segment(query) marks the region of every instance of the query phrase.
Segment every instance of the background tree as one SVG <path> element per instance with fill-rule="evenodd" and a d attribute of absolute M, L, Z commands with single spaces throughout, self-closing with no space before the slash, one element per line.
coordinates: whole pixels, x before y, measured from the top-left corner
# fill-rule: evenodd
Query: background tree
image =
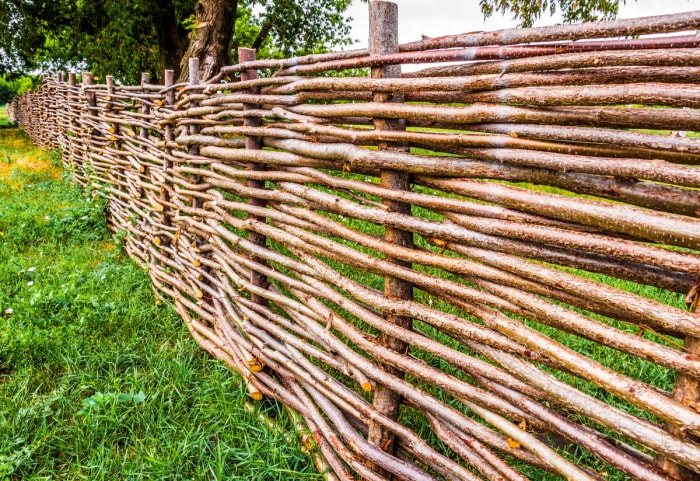
<path fill-rule="evenodd" d="M 52 69 L 87 68 L 99 76 L 111 74 L 123 82 L 136 83 L 144 70 L 150 72 L 155 80 L 165 68 L 174 69 L 182 78 L 186 78 L 186 59 L 192 56 L 200 59 L 202 77 L 208 77 L 219 68 L 234 61 L 237 46 L 257 47 L 267 57 L 298 55 L 340 47 L 349 43 L 350 20 L 344 14 L 352 0 L 306 0 L 302 2 L 287 0 L 86 0 L 80 1 L 58 0 L 38 2 L 34 0 L 5 0 L 0 3 L 0 25 L 7 25 L 8 29 L 0 29 L 0 74 L 38 69 Z"/>
<path fill-rule="evenodd" d="M 234 58 L 238 45 L 258 49 L 260 58 L 271 58 L 320 52 L 351 43 L 349 36 L 351 18 L 344 15 L 352 0 L 258 0 L 253 3 L 242 0 L 200 0 L 197 4 L 193 31 L 187 52 L 182 58 L 180 80 L 187 78 L 187 59 L 193 57 L 199 58 L 201 68 L 200 77 L 207 78 L 221 67 L 230 63 L 232 59 L 228 56 L 232 51 Z M 230 29 L 230 15 L 236 16 L 233 32 Z M 227 41 L 231 48 L 225 48 Z"/>
<path fill-rule="evenodd" d="M 23 75 L 12 79 L 8 79 L 3 76 L 0 76 L 0 107 L 11 101 L 14 96 L 21 95 L 28 90 L 31 90 L 37 87 L 41 84 L 42 78 L 39 76 L 36 77 Z"/>
<path fill-rule="evenodd" d="M 584 22 L 609 19 L 614 19 L 618 15 L 619 0 L 480 0 L 481 9 L 487 19 L 496 12 L 503 14 L 512 14 L 514 19 L 520 19 L 519 27 L 531 27 L 537 19 L 541 17 L 543 13 L 554 15 L 557 11 L 561 12 L 565 23 Z"/>
<path fill-rule="evenodd" d="M 76 10 L 74 2 L 63 0 L 36 2 L 29 0 L 3 0 L 0 4 L 0 74 L 19 73 L 34 65 L 35 60 L 45 53 L 47 34 L 58 29 L 74 15 Z"/>

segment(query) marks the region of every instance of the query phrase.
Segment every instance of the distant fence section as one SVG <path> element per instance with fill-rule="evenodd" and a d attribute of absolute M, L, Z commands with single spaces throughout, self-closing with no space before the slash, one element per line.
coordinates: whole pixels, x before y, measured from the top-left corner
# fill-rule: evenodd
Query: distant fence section
<path fill-rule="evenodd" d="M 13 99 L 11 114 L 39 146 L 59 148 L 77 183 L 108 199 L 111 228 L 124 234 L 127 252 L 148 270 L 158 293 L 171 299 L 198 343 L 245 377 L 252 398 L 275 397 L 302 416 L 312 434 L 306 438 L 331 479 L 414 480 L 630 479 L 643 480 L 697 479 L 700 468 L 700 316 L 696 310 L 700 271 L 700 36 L 700 11 L 652 18 L 445 36 L 398 45 L 394 3 L 370 2 L 370 49 L 279 60 L 256 60 L 254 50 L 240 50 L 241 64 L 225 68 L 211 81 L 173 85 L 170 71 L 164 85 L 123 86 L 88 74 L 47 76 L 41 90 Z M 400 64 L 442 64 L 403 74 Z"/>

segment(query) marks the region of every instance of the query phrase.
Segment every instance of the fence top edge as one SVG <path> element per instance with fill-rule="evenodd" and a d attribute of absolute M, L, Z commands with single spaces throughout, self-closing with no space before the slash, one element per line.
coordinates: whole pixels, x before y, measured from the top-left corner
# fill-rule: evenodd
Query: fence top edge
<path fill-rule="evenodd" d="M 296 73 L 297 67 L 310 66 L 302 69 L 311 72 L 330 70 L 341 70 L 379 65 L 427 62 L 406 61 L 406 56 L 411 54 L 420 56 L 418 52 L 433 51 L 437 54 L 441 51 L 457 60 L 456 49 L 507 47 L 511 49 L 526 48 L 559 48 L 578 47 L 610 49 L 616 45 L 630 44 L 627 48 L 636 48 L 631 44 L 647 41 L 662 40 L 666 43 L 673 41 L 700 41 L 700 34 L 666 37 L 655 39 L 630 39 L 624 37 L 685 32 L 692 30 L 700 31 L 700 9 L 681 13 L 605 21 L 527 28 L 515 28 L 450 35 L 401 44 L 398 53 L 371 57 L 367 49 L 359 49 L 278 59 L 265 59 L 225 66 L 213 77 L 199 86 L 196 90 L 219 83 L 229 75 L 245 70 L 258 69 L 268 69 L 277 70 L 276 74 L 290 75 Z M 171 90 L 192 90 L 186 82 L 167 87 L 147 84 L 146 89 L 164 94 Z M 136 86 L 120 85 L 121 90 L 144 89 L 141 85 Z M 45 76 L 45 81 L 60 81 L 52 76 Z M 103 84 L 94 84 L 87 88 L 102 88 Z"/>

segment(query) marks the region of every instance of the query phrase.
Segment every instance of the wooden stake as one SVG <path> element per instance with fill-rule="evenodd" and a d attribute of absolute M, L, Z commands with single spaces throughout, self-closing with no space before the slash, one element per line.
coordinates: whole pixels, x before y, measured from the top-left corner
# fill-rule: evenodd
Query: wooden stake
<path fill-rule="evenodd" d="M 164 87 L 169 89 L 165 96 L 165 106 L 171 109 L 175 102 L 175 91 L 171 88 L 174 83 L 174 70 L 164 70 Z M 163 188 L 159 195 L 164 209 L 162 214 L 161 221 L 164 226 L 171 226 L 171 220 L 167 205 L 170 201 L 170 192 L 166 182 L 164 182 Z M 172 154 L 172 149 L 167 147 L 164 149 L 163 166 L 163 174 L 169 175 L 173 165 L 171 158 Z M 175 138 L 172 124 L 167 124 L 164 129 L 164 138 L 167 143 L 173 142 Z M 162 239 L 163 246 L 169 245 L 169 240 Z"/>
<path fill-rule="evenodd" d="M 398 51 L 398 8 L 396 3 L 385 1 L 374 1 L 369 4 L 370 20 L 369 55 L 380 55 Z M 391 419 L 397 420 L 402 399 L 400 395 L 384 385 L 378 384 L 373 402 L 374 408 Z M 368 438 L 370 443 L 391 454 L 395 451 L 394 435 L 376 422 L 370 422 Z M 413 287 L 411 283 L 391 276 L 385 276 L 385 296 L 392 299 L 413 300 Z M 381 170 L 381 186 L 393 190 L 410 190 L 410 174 L 392 170 Z M 398 246 L 409 248 L 413 247 L 413 232 L 386 226 L 384 239 Z M 375 79 L 401 77 L 401 65 L 391 65 L 371 69 L 371 77 Z M 374 118 L 374 126 L 376 130 L 405 130 L 405 124 L 402 120 Z M 379 338 L 379 343 L 401 353 L 407 352 L 408 344 L 383 333 Z M 375 103 L 403 102 L 403 95 L 399 93 L 375 93 L 373 99 Z M 384 200 L 384 204 L 389 207 L 390 211 L 411 215 L 411 204 L 392 200 Z M 387 314 L 383 315 L 387 321 L 405 328 L 411 328 L 413 322 L 410 317 Z M 379 150 L 399 152 L 408 152 L 406 144 L 382 142 L 378 146 Z M 411 268 L 413 264 L 393 258 L 387 258 L 391 263 L 404 267 Z M 403 376 L 403 372 L 388 366 L 381 367 L 395 376 Z"/>
<path fill-rule="evenodd" d="M 267 289 L 269 285 L 267 276 L 252 269 L 251 274 L 251 281 L 254 285 Z M 239 62 L 242 63 L 256 60 L 256 50 L 247 48 L 238 48 Z M 245 148 L 248 150 L 262 150 L 262 138 L 257 136 L 245 136 Z M 267 242 L 267 237 L 256 232 L 249 231 L 249 240 L 253 243 L 260 246 L 265 246 Z M 257 70 L 252 69 L 241 71 L 241 81 L 254 80 L 258 78 Z M 260 127 L 262 124 L 262 119 L 255 117 L 246 117 L 244 120 L 244 126 L 249 127 Z M 247 183 L 249 187 L 257 189 L 262 189 L 266 186 L 264 180 L 249 179 Z M 254 172 L 266 170 L 266 165 L 258 163 L 247 163 L 247 169 Z M 256 303 L 262 305 L 267 305 L 267 299 L 254 293 L 251 293 L 251 300 Z M 250 198 L 249 205 L 260 207 L 265 207 L 266 203 L 264 199 Z M 252 87 L 243 91 L 251 95 L 255 95 L 259 94 L 259 87 Z M 261 108 L 261 105 L 249 104 L 244 104 L 244 110 L 255 109 Z M 255 257 L 254 261 L 263 265 L 267 265 L 265 261 L 261 258 Z M 260 222 L 266 222 L 265 217 L 255 216 L 251 216 Z"/>
<path fill-rule="evenodd" d="M 700 410 L 700 379 L 683 373 L 678 373 L 673 392 L 673 399 L 693 408 L 695 411 Z M 700 473 L 691 470 L 659 454 L 656 458 L 656 465 L 675 479 L 683 481 L 700 481 Z M 684 341 L 684 350 L 688 353 L 694 355 L 700 355 L 700 338 L 691 336 L 687 336 Z M 691 290 L 686 299 L 686 303 L 690 305 L 692 311 L 697 312 L 699 299 L 698 292 L 699 283 L 696 283 Z M 688 438 L 698 442 L 698 438 L 673 425 L 666 423 L 664 428 L 670 433 L 683 438 Z"/>

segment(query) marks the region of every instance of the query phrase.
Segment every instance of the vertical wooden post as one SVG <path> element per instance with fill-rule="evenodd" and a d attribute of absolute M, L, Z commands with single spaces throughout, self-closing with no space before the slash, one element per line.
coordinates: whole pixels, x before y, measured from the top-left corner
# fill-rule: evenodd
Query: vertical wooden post
<path fill-rule="evenodd" d="M 78 181 L 82 181 L 83 188 L 89 188 L 88 179 L 91 170 L 90 151 L 90 146 L 93 142 L 95 130 L 92 126 L 97 122 L 96 94 L 86 88 L 94 84 L 94 78 L 92 72 L 84 72 L 82 76 L 83 84 L 83 90 L 88 108 L 88 114 L 83 120 L 86 127 L 82 140 L 83 144 L 83 155 L 80 167 L 83 171 L 79 173 L 84 177 Z"/>
<path fill-rule="evenodd" d="M 107 75 L 106 78 L 107 89 L 108 95 L 106 104 L 105 109 L 108 114 L 113 112 L 112 111 L 113 106 L 112 102 L 115 94 L 115 89 L 113 77 L 112 75 Z M 111 141 L 116 143 L 116 149 L 120 150 L 118 136 L 119 138 L 119 124 L 115 122 L 110 124 L 109 131 L 111 135 L 110 140 Z"/>
<path fill-rule="evenodd" d="M 150 107 L 148 103 L 142 100 L 141 105 L 141 113 L 145 115 L 150 115 Z M 142 88 L 149 83 L 150 77 L 148 73 L 144 72 L 141 75 L 141 80 L 140 84 Z M 146 171 L 148 164 L 139 162 L 139 166 L 137 174 L 137 179 L 139 174 L 143 173 L 145 175 L 149 175 Z M 148 130 L 143 127 L 139 127 L 139 138 L 144 139 L 148 139 Z M 139 198 L 143 198 L 147 196 L 144 188 L 137 183 L 139 185 L 137 190 Z M 142 145 L 140 148 L 144 148 Z"/>
<path fill-rule="evenodd" d="M 247 48 L 238 48 L 239 63 L 253 61 L 256 59 L 256 50 Z M 254 270 L 251 273 L 251 283 L 265 289 L 269 287 L 267 276 Z M 262 137 L 258 136 L 246 136 L 245 141 L 245 148 L 253 150 L 262 150 Z M 249 240 L 253 243 L 260 246 L 266 246 L 267 241 L 266 236 L 260 234 L 256 232 L 249 231 Z M 241 71 L 241 81 L 253 80 L 259 77 L 255 69 Z M 255 117 L 245 117 L 244 121 L 244 125 L 250 127 L 260 127 L 262 124 L 262 119 Z M 264 180 L 248 179 L 248 186 L 257 189 L 262 189 L 266 186 Z M 254 172 L 266 170 L 266 165 L 257 163 L 247 163 L 247 169 Z M 262 305 L 267 306 L 267 299 L 252 292 L 251 300 L 256 303 Z M 249 203 L 254 206 L 265 207 L 266 203 L 264 199 L 250 198 Z M 259 87 L 252 87 L 244 90 L 244 93 L 254 95 L 259 93 Z M 244 104 L 244 110 L 257 109 L 261 107 L 255 104 Z M 264 265 L 267 263 L 262 258 L 254 257 L 254 262 Z M 256 216 L 252 217 L 262 222 L 267 222 L 264 217 Z"/>
<path fill-rule="evenodd" d="M 76 72 L 72 71 L 68 73 L 68 83 L 69 85 L 67 97 L 67 102 L 69 110 L 69 124 L 67 127 L 70 132 L 70 136 L 66 136 L 67 145 L 63 152 L 63 164 L 64 168 L 70 168 L 73 166 L 75 159 L 75 148 L 79 131 L 79 126 L 77 120 L 78 114 L 75 110 L 75 106 L 76 104 L 74 96 L 75 89 L 77 88 L 77 79 Z"/>
<path fill-rule="evenodd" d="M 172 170 L 173 164 L 171 159 L 172 149 L 166 145 L 172 142 L 175 138 L 172 124 L 166 124 L 164 131 L 164 139 L 166 144 L 164 151 L 163 170 L 163 174 L 167 176 Z M 167 90 L 165 97 L 165 106 L 172 108 L 175 103 L 175 91 L 171 88 L 174 84 L 174 70 L 164 70 L 164 85 Z M 163 211 L 161 215 L 161 223 L 167 227 L 171 226 L 171 220 L 168 214 L 167 205 L 170 201 L 170 197 L 166 182 L 161 186 L 160 197 L 163 207 Z M 169 239 L 160 239 L 163 245 L 168 245 Z"/>
<path fill-rule="evenodd" d="M 59 100 L 58 110 L 60 111 L 59 115 L 59 119 L 63 121 L 59 125 L 60 139 L 61 137 L 60 144 L 61 148 L 63 148 L 66 128 L 65 118 L 66 120 L 67 116 L 65 109 L 66 107 L 66 94 L 65 85 L 63 85 L 66 81 L 66 76 L 65 72 L 61 71 L 58 74 L 58 79 L 57 92 Z"/>
<path fill-rule="evenodd" d="M 141 75 L 141 80 L 140 84 L 142 87 L 148 84 L 150 80 L 149 74 L 144 71 Z M 141 111 L 142 114 L 146 115 L 150 114 L 150 105 L 146 102 L 142 102 Z M 139 133 L 139 137 L 144 138 L 148 138 L 148 133 L 147 128 L 141 127 Z"/>
<path fill-rule="evenodd" d="M 115 93 L 115 88 L 113 76 L 107 75 L 105 79 L 107 86 L 107 94 L 108 92 L 107 101 L 105 107 L 106 114 L 113 114 L 113 104 Z M 115 150 L 119 151 L 121 150 L 120 139 L 120 127 L 117 122 L 110 123 L 109 132 L 110 136 L 109 140 L 114 143 Z M 123 169 L 119 164 L 115 164 L 112 168 L 103 173 L 108 179 L 109 177 L 116 178 L 123 175 L 122 171 Z M 117 184 L 116 188 L 122 190 Z M 113 221 L 112 216 L 109 216 L 111 221 Z M 118 172 L 116 176 L 114 171 Z"/>
<path fill-rule="evenodd" d="M 199 59 L 195 58 L 190 58 L 188 61 L 189 75 L 189 85 L 199 85 Z M 200 127 L 195 124 L 188 125 L 188 131 L 189 135 L 197 135 L 200 131 Z M 193 155 L 199 155 L 199 145 L 193 144 L 188 147 L 188 154 Z M 196 197 L 193 199 L 193 207 L 197 208 L 201 208 L 203 204 L 202 200 Z M 197 175 L 192 175 L 192 183 L 199 183 L 201 180 L 201 176 Z M 192 99 L 189 103 L 189 107 L 197 107 L 200 103 Z"/>
<path fill-rule="evenodd" d="M 84 92 L 88 106 L 89 115 L 96 115 L 96 97 L 94 92 L 89 92 L 84 88 L 88 86 L 94 85 L 94 75 L 90 72 L 83 72 L 82 76 L 83 86 Z"/>
<path fill-rule="evenodd" d="M 190 86 L 196 86 L 200 84 L 199 71 L 199 59 L 195 58 L 190 58 L 188 62 L 189 72 L 188 78 Z M 197 296 L 200 300 L 199 303 L 207 304 L 211 302 L 210 296 L 206 295 L 197 287 Z M 192 206 L 196 209 L 203 209 L 204 203 L 201 198 L 193 196 Z M 188 147 L 188 154 L 195 156 L 199 155 L 200 149 L 199 145 L 193 144 Z M 188 131 L 189 135 L 198 135 L 201 129 L 199 125 L 188 125 Z M 197 246 L 196 252 L 200 252 L 198 248 L 206 243 L 206 239 L 198 235 L 194 238 Z M 200 264 L 200 260 L 196 259 L 195 266 L 205 272 L 209 271 L 208 267 Z M 202 181 L 202 175 L 192 175 L 191 182 L 196 184 Z M 190 100 L 189 107 L 197 107 L 200 103 L 196 100 Z M 206 282 L 203 275 L 199 273 L 197 280 L 201 282 Z M 204 323 L 209 327 L 213 327 L 204 319 L 200 319 L 200 322 Z M 196 89 L 190 90 L 190 95 L 198 93 Z"/>
<path fill-rule="evenodd" d="M 65 122 L 66 118 L 65 111 L 65 92 L 63 84 L 64 80 L 64 73 L 60 71 L 57 73 L 56 82 L 54 86 L 54 91 L 52 95 L 53 99 L 54 120 L 55 124 L 52 126 L 53 134 L 53 139 L 52 146 L 63 149 L 65 145 Z"/>
<path fill-rule="evenodd" d="M 370 55 L 380 55 L 398 51 L 398 8 L 396 3 L 385 1 L 370 1 L 369 6 L 369 21 L 370 25 L 369 42 Z M 398 418 L 401 396 L 383 385 L 377 385 L 373 403 L 376 409 L 392 419 Z M 385 296 L 407 300 L 413 300 L 413 285 L 403 280 L 387 276 L 385 280 Z M 378 424 L 370 422 L 368 440 L 372 444 L 390 453 L 394 453 L 394 436 Z M 392 190 L 410 190 L 410 175 L 404 172 L 389 170 L 381 170 L 381 185 Z M 413 233 L 387 226 L 385 230 L 385 239 L 397 246 L 413 248 Z M 371 78 L 396 78 L 401 76 L 401 65 L 371 68 Z M 376 118 L 373 123 L 376 130 L 405 130 L 405 123 L 401 120 Z M 383 333 L 379 339 L 379 343 L 404 354 L 408 348 L 407 344 Z M 384 203 L 391 211 L 411 215 L 411 204 L 385 199 Z M 412 328 L 412 318 L 390 314 L 384 314 L 387 321 L 405 328 Z M 374 102 L 403 102 L 403 95 L 397 94 L 375 93 L 373 97 Z M 396 143 L 379 143 L 379 150 L 407 152 L 408 146 Z M 401 266 L 411 268 L 411 263 L 388 257 L 388 261 Z M 383 369 L 397 376 L 403 376 L 403 372 L 388 366 L 382 366 Z"/>
<path fill-rule="evenodd" d="M 700 406 L 700 379 L 683 373 L 678 373 L 672 395 L 673 399 L 685 405 L 690 406 L 697 410 Z M 700 474 L 690 470 L 662 456 L 657 456 L 656 464 L 674 479 L 685 481 L 700 481 Z M 688 336 L 684 339 L 684 350 L 692 355 L 700 356 L 700 338 L 696 337 Z M 685 302 L 690 303 L 693 311 L 696 312 L 700 309 L 700 287 L 697 282 Z M 691 438 L 696 442 L 700 441 L 696 436 L 686 433 L 680 428 L 667 423 L 664 428 L 669 432 L 680 437 Z"/>

